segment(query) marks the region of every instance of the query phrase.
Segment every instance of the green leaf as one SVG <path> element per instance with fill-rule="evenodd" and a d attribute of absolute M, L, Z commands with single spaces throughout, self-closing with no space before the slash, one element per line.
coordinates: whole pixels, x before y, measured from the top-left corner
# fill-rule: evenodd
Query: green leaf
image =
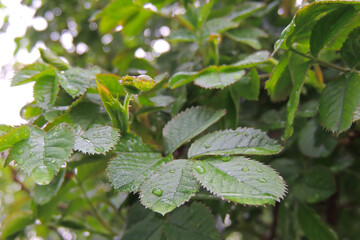
<path fill-rule="evenodd" d="M 22 212 L 17 212 L 10 214 L 4 219 L 3 220 L 2 233 L 1 238 L 6 239 L 11 236 L 22 231 L 26 228 L 26 226 L 30 225 L 34 223 L 34 220 L 31 212 L 27 212 L 21 211 Z"/>
<path fill-rule="evenodd" d="M 305 156 L 314 158 L 327 157 L 332 153 L 335 148 L 337 144 L 337 139 L 331 136 L 329 132 L 324 131 L 316 120 L 312 119 L 305 126 L 301 131 L 298 139 L 298 143 L 299 149 Z"/>
<path fill-rule="evenodd" d="M 179 87 L 193 81 L 195 77 L 196 72 L 176 72 L 169 80 L 169 84 L 172 90 L 173 89 Z"/>
<path fill-rule="evenodd" d="M 200 240 L 215 240 L 219 239 L 219 234 L 215 226 L 215 221 L 208 208 L 202 204 L 197 202 L 193 202 L 190 207 L 184 206 L 178 209 L 171 214 L 169 219 L 164 228 L 164 232 L 167 238 L 173 240 L 193 239 Z"/>
<path fill-rule="evenodd" d="M 170 154 L 187 141 L 188 141 L 202 132 L 221 118 L 225 114 L 225 110 L 217 110 L 217 111 L 203 107 L 193 107 L 182 112 L 176 116 L 171 120 L 167 123 L 163 130 L 163 134 L 165 150 L 166 154 Z"/>
<path fill-rule="evenodd" d="M 319 22 L 319 20 L 328 14 L 337 9 L 347 6 L 352 6 L 359 5 L 359 1 L 316 1 L 307 5 L 303 7 L 297 12 L 292 21 L 283 31 L 279 39 L 275 44 L 274 51 L 273 55 L 278 49 L 283 48 L 288 49 L 294 42 L 298 41 L 302 41 L 309 38 L 314 25 Z"/>
<path fill-rule="evenodd" d="M 230 19 L 232 19 L 234 21 L 239 21 L 244 19 L 245 18 L 250 16 L 256 12 L 260 11 L 261 9 L 265 7 L 266 6 L 262 3 L 258 2 L 245 2 L 241 4 L 235 12 L 231 14 Z"/>
<path fill-rule="evenodd" d="M 112 121 L 113 127 L 120 129 L 122 135 L 124 135 L 128 132 L 129 128 L 128 123 L 128 117 L 124 108 L 120 102 L 115 98 L 111 95 L 110 91 L 104 86 L 98 82 L 97 81 L 97 85 L 100 97 L 103 104 L 109 116 Z"/>
<path fill-rule="evenodd" d="M 36 183 L 42 185 L 50 183 L 53 177 L 63 164 L 65 164 L 72 152 L 74 141 L 74 137 L 72 131 L 65 124 L 61 124 L 50 130 L 47 134 L 42 130 L 35 127 L 29 127 L 30 131 L 30 136 L 27 140 L 23 140 L 15 145 L 10 152 L 9 157 L 9 161 L 14 160 L 19 167 L 33 178 Z"/>
<path fill-rule="evenodd" d="M 274 140 L 268 137 L 265 132 L 256 129 L 250 128 L 238 128 L 235 130 L 229 130 L 219 131 L 212 133 L 206 135 L 195 141 L 191 146 L 188 152 L 188 158 L 196 158 L 201 156 L 212 155 L 225 155 L 234 154 L 257 155 L 269 155 L 278 153 L 282 150 L 282 146 L 280 145 Z"/>
<path fill-rule="evenodd" d="M 231 65 L 244 68 L 248 68 L 253 67 L 259 64 L 267 62 L 269 60 L 270 54 L 268 51 L 258 51 L 233 64 Z"/>
<path fill-rule="evenodd" d="M 291 137 L 293 133 L 293 125 L 296 112 L 299 104 L 301 91 L 304 84 L 306 73 L 311 62 L 301 56 L 297 54 L 292 54 L 289 59 L 288 66 L 291 80 L 293 85 L 287 105 L 287 119 L 284 136 L 285 141 Z"/>
<path fill-rule="evenodd" d="M 319 110 L 319 102 L 316 100 L 311 100 L 301 105 L 297 113 L 296 114 L 297 116 L 305 118 L 311 118 L 316 116 Z"/>
<path fill-rule="evenodd" d="M 83 94 L 84 94 L 87 89 L 90 85 L 90 81 L 93 80 L 95 75 L 98 71 L 98 69 L 87 69 L 87 70 L 79 68 L 72 68 L 67 70 L 62 74 L 57 74 L 57 79 L 63 89 L 70 95 L 74 98 Z"/>
<path fill-rule="evenodd" d="M 16 73 L 12 80 L 11 86 L 17 86 L 31 82 L 35 81 L 38 79 L 39 73 L 41 73 L 52 68 L 48 65 L 43 63 L 36 63 L 26 66 Z"/>
<path fill-rule="evenodd" d="M 357 11 L 353 6 L 343 6 L 336 9 L 328 14 L 324 17 L 319 20 L 315 25 L 312 31 L 310 41 L 310 49 L 312 55 L 317 56 L 321 49 L 333 41 L 338 32 L 347 27 L 351 21 L 355 20 L 354 24 L 360 24 L 360 22 L 356 19 L 351 19 L 356 15 Z M 357 26 L 355 25 L 348 29 L 348 33 Z"/>
<path fill-rule="evenodd" d="M 18 142 L 29 137 L 30 136 L 30 132 L 27 126 L 24 125 L 16 128 L 4 125 L 0 125 L 0 152 L 12 147 Z"/>
<path fill-rule="evenodd" d="M 163 227 L 165 220 L 158 215 L 154 215 L 156 214 L 152 212 L 147 212 L 141 220 L 130 226 L 131 227 L 127 230 L 122 238 L 122 240 L 131 240 L 138 239 L 157 240 L 161 239 L 161 238 L 163 234 Z"/>
<path fill-rule="evenodd" d="M 320 115 L 320 119 L 323 126 L 332 131 L 339 133 L 344 131 L 348 129 L 351 125 L 353 121 L 354 117 L 354 113 L 356 109 L 360 104 L 360 74 L 354 73 L 350 73 L 348 74 L 342 75 L 337 78 L 329 83 L 324 90 L 320 98 L 320 105 L 319 109 Z"/>
<path fill-rule="evenodd" d="M 309 207 L 305 205 L 301 204 L 298 208 L 297 211 L 297 215 L 298 221 L 302 230 L 307 238 L 310 240 L 336 240 L 338 239 L 335 232 L 323 222 L 319 216 Z"/>
<path fill-rule="evenodd" d="M 352 32 L 349 37 L 345 42 L 342 47 L 340 53 L 342 57 L 342 59 L 346 64 L 347 65 L 352 68 L 356 68 L 354 67 L 360 68 L 360 28 L 358 28 L 358 29 Z"/>
<path fill-rule="evenodd" d="M 336 190 L 336 186 L 334 177 L 332 173 L 328 168 L 321 166 L 316 166 L 305 172 L 304 176 L 302 178 L 298 184 L 294 186 L 293 190 L 296 196 L 300 199 L 309 203 L 315 203 L 323 201 L 330 197 Z"/>
<path fill-rule="evenodd" d="M 203 70 L 197 74 L 195 76 L 194 81 L 195 85 L 197 85 L 204 88 L 211 89 L 221 89 L 234 83 L 241 79 L 245 74 L 245 71 L 238 67 L 228 66 L 212 66 Z"/>
<path fill-rule="evenodd" d="M 241 28 L 233 30 L 231 30 L 225 34 L 228 36 L 228 37 L 235 41 L 246 44 L 257 50 L 261 49 L 261 44 L 258 38 L 264 38 L 268 36 L 266 32 L 259 28 L 249 27 L 247 28 Z"/>
<path fill-rule="evenodd" d="M 43 49 L 39 49 L 42 60 L 47 63 L 63 71 L 69 69 L 69 65 L 63 61 L 57 56 L 52 52 L 48 50 Z"/>
<path fill-rule="evenodd" d="M 139 137 L 138 137 L 129 134 L 123 137 L 122 137 L 116 149 L 116 155 L 110 162 L 107 169 L 107 174 L 114 188 L 119 191 L 136 192 L 144 180 L 163 163 L 168 161 L 168 158 L 163 158 L 160 153 L 152 152 L 150 148 L 143 143 Z"/>
<path fill-rule="evenodd" d="M 195 161 L 193 165 L 193 172 L 195 176 L 204 188 L 224 199 L 238 203 L 250 205 L 257 205 L 272 204 L 284 197 L 286 190 L 285 184 L 282 178 L 271 168 L 259 162 L 238 156 L 236 157 L 228 157 L 209 159 L 207 160 Z"/>
<path fill-rule="evenodd" d="M 168 40 L 175 42 L 194 42 L 196 41 L 196 37 L 193 33 L 186 29 L 179 29 L 172 32 L 171 33 L 168 38 Z"/>
<path fill-rule="evenodd" d="M 144 206 L 149 208 L 154 211 L 164 215 L 187 202 L 198 191 L 200 186 L 192 174 L 191 169 L 193 161 L 187 160 L 174 160 L 162 166 L 147 179 L 143 183 L 140 188 L 140 196 L 141 202 Z"/>
<path fill-rule="evenodd" d="M 222 33 L 229 29 L 234 28 L 238 26 L 238 23 L 236 23 L 228 19 L 224 18 L 215 18 L 206 22 L 203 26 L 201 30 L 201 34 L 200 39 L 201 41 L 208 40 L 208 39 L 210 36 L 211 35 L 217 33 L 221 34 Z"/>
<path fill-rule="evenodd" d="M 40 73 L 41 75 L 37 80 L 34 86 L 34 98 L 36 102 L 37 105 L 43 109 L 46 109 L 54 105 L 58 91 L 59 91 L 58 84 L 55 76 L 55 72 L 52 70 L 48 71 L 47 71 Z"/>
<path fill-rule="evenodd" d="M 273 71 L 271 76 L 269 80 L 266 82 L 265 87 L 267 90 L 271 100 L 274 101 L 281 101 L 286 99 L 289 95 L 291 91 L 292 84 L 291 77 L 288 65 L 289 59 L 292 53 L 288 52 L 286 52 L 280 59 L 280 60 L 277 65 Z"/>
<path fill-rule="evenodd" d="M 107 73 L 103 73 L 101 74 L 96 74 L 96 76 L 97 80 L 109 90 L 112 96 L 118 97 L 127 95 L 124 89 L 119 82 L 121 79 L 121 77 L 114 74 Z"/>
<path fill-rule="evenodd" d="M 120 136 L 118 129 L 108 126 L 96 125 L 84 132 L 79 128 L 77 129 L 75 137 L 74 150 L 80 151 L 86 154 L 104 154 L 113 148 L 116 144 Z"/>
<path fill-rule="evenodd" d="M 260 80 L 256 69 L 255 68 L 251 68 L 249 72 L 232 86 L 231 89 L 236 96 L 244 98 L 248 100 L 258 100 L 258 98 L 260 90 Z"/>
<path fill-rule="evenodd" d="M 36 185 L 33 196 L 33 199 L 36 204 L 43 205 L 47 203 L 56 195 L 63 183 L 65 178 L 65 175 L 66 171 L 64 170 L 60 170 L 54 179 L 47 185 Z"/>

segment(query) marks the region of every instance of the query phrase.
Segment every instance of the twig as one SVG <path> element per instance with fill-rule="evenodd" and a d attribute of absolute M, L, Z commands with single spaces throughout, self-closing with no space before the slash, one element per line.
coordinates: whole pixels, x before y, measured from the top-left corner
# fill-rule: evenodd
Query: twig
<path fill-rule="evenodd" d="M 11 172 L 12 176 L 14 182 L 18 183 L 21 187 L 21 189 L 27 193 L 29 195 L 30 195 L 30 191 L 17 176 L 17 172 L 14 168 L 10 167 Z"/>
<path fill-rule="evenodd" d="M 355 72 L 360 74 L 360 72 L 353 69 L 347 68 L 342 67 L 335 64 L 334 64 L 327 62 L 324 61 L 310 55 L 305 54 L 293 48 L 290 48 L 290 50 L 297 54 L 309 59 L 323 66 L 331 68 L 344 72 Z"/>
<path fill-rule="evenodd" d="M 76 181 L 78 184 L 82 192 L 90 207 L 92 211 L 95 216 L 101 223 L 112 235 L 116 236 L 118 234 L 114 231 L 113 231 L 109 224 L 105 221 L 105 220 L 99 213 L 89 198 L 80 180 L 77 175 L 78 174 L 73 175 L 75 176 Z"/>

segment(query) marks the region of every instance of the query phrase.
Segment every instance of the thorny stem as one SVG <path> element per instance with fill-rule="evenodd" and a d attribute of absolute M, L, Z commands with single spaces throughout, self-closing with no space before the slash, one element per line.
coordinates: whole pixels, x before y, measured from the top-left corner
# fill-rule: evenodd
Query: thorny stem
<path fill-rule="evenodd" d="M 311 60 L 323 66 L 335 69 L 339 71 L 346 72 L 355 72 L 359 74 L 360 74 L 360 72 L 353 69 L 347 68 L 342 67 L 335 64 L 330 63 L 319 59 L 310 55 L 305 54 L 293 48 L 290 48 L 291 51 L 295 53 Z"/>
<path fill-rule="evenodd" d="M 78 174 L 74 174 L 76 181 L 78 184 L 82 192 L 90 207 L 92 211 L 95 216 L 100 222 L 112 235 L 116 236 L 118 234 L 114 231 L 113 231 L 109 224 L 105 221 L 105 220 L 99 213 L 89 198 L 80 180 L 77 175 Z"/>

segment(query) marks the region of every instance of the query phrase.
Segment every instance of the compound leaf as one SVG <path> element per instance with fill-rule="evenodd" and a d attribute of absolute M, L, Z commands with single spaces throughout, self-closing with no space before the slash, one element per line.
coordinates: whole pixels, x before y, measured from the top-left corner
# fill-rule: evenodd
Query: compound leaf
<path fill-rule="evenodd" d="M 195 141 L 191 146 L 188 152 L 188 158 L 195 158 L 200 156 L 211 155 L 225 155 L 234 154 L 257 155 L 266 155 L 275 154 L 281 151 L 282 147 L 274 140 L 268 137 L 265 132 L 256 129 L 248 128 L 238 128 L 235 130 L 229 130 L 219 131 L 212 133 L 206 135 Z"/>
<path fill-rule="evenodd" d="M 116 148 L 116 155 L 110 162 L 107 169 L 107 174 L 115 190 L 133 192 L 137 191 L 141 183 L 155 170 L 163 163 L 169 160 L 168 158 L 163 158 L 160 153 L 152 152 L 150 148 L 143 143 L 139 137 L 129 134 L 121 138 L 121 139 Z"/>
<path fill-rule="evenodd" d="M 187 141 L 198 135 L 221 118 L 225 114 L 225 110 L 217 110 L 217 111 L 204 107 L 194 107 L 184 111 L 180 113 L 167 123 L 163 130 L 163 133 L 165 149 L 166 154 L 172 153 L 180 146 Z"/>
<path fill-rule="evenodd" d="M 236 157 L 227 157 L 195 161 L 193 165 L 193 173 L 202 186 L 224 199 L 238 203 L 250 205 L 255 205 L 274 204 L 283 197 L 286 191 L 286 187 L 282 178 L 271 168 L 259 162 L 238 156 Z"/>

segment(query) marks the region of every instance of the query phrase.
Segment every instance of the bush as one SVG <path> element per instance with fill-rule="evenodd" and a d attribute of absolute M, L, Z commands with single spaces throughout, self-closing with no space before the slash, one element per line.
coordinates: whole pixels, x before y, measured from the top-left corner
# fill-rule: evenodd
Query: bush
<path fill-rule="evenodd" d="M 48 48 L 40 49 L 41 59 L 20 69 L 13 78 L 13 87 L 34 81 L 34 101 L 23 107 L 20 115 L 30 123 L 17 127 L 0 125 L 0 149 L 5 167 L 2 171 L 0 190 L 7 196 L 2 213 L 2 238 L 7 239 L 30 238 L 35 235 L 47 239 L 279 239 L 356 239 L 358 235 L 359 213 L 358 171 L 360 102 L 360 8 L 359 1 L 318 1 L 295 8 L 290 1 L 157 1 L 149 2 L 125 0 L 115 0 L 106 5 L 95 0 L 86 2 L 79 1 L 45 2 L 36 14 L 47 17 L 49 26 L 43 33 L 29 29 L 25 37 L 30 50 L 40 38 Z M 53 33 L 73 34 L 73 44 L 61 48 Z"/>

